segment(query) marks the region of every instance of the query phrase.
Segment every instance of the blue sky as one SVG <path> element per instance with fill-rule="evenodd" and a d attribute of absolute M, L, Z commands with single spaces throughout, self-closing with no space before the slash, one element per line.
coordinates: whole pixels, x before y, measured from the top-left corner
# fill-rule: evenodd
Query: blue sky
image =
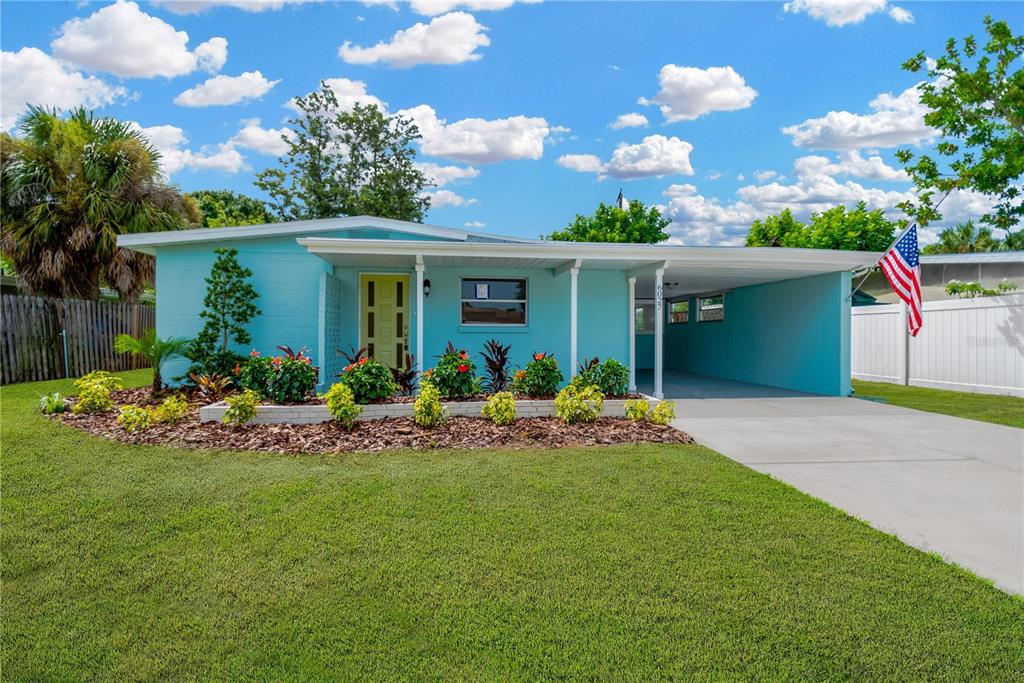
<path fill-rule="evenodd" d="M 321 79 L 333 79 L 345 102 L 376 101 L 416 119 L 425 133 L 420 157 L 439 182 L 428 223 L 533 237 L 562 226 L 623 190 L 626 196 L 659 206 L 671 217 L 673 240 L 691 244 L 730 244 L 742 239 L 752 219 L 790 207 L 799 215 L 860 199 L 891 212 L 911 187 L 895 166 L 894 153 L 899 146 L 930 146 L 932 139 L 913 89 L 919 78 L 900 69 L 901 62 L 919 50 L 936 55 L 950 36 L 981 35 L 984 14 L 1008 20 L 1019 34 L 1024 14 L 1015 3 L 891 3 L 886 0 L 698 3 L 542 2 L 421 0 L 409 3 L 200 0 L 154 3 L 4 2 L 0 8 L 3 59 L 1 119 L 8 130 L 27 102 L 67 107 L 85 103 L 101 113 L 137 122 L 163 152 L 170 180 L 186 190 L 226 188 L 259 196 L 251 181 L 258 170 L 274 165 L 278 131 L 286 127 L 289 98 L 314 90 Z M 977 216 L 987 207 L 985 198 L 965 193 L 947 199 L 945 223 Z"/>

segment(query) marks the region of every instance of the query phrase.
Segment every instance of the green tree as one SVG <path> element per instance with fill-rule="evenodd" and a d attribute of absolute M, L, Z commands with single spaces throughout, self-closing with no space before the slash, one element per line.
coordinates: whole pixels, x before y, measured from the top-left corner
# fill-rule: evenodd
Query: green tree
<path fill-rule="evenodd" d="M 899 225 L 885 218 L 882 209 L 868 211 L 864 202 L 860 202 L 851 211 L 841 204 L 825 211 L 812 214 L 808 224 L 795 220 L 787 208 L 779 216 L 771 216 L 754 222 L 746 240 L 746 246 L 763 246 L 843 250 L 884 251 L 894 240 Z"/>
<path fill-rule="evenodd" d="M 199 220 L 195 205 L 165 182 L 158 165 L 159 155 L 139 132 L 115 118 L 96 118 L 83 107 L 73 110 L 63 119 L 57 111 L 32 106 L 19 123 L 20 138 L 0 134 L 0 156 L 2 232 L 0 250 L 12 263 L 24 288 L 36 295 L 99 299 L 101 282 L 116 290 L 123 299 L 134 300 L 154 277 L 153 257 L 117 247 L 117 235 L 179 229 Z"/>
<path fill-rule="evenodd" d="M 956 189 L 977 191 L 996 199 L 995 209 L 981 217 L 981 222 L 993 228 L 1012 232 L 1024 213 L 1020 180 L 1024 171 L 1024 70 L 1020 69 L 1024 47 L 1024 36 L 1014 36 L 1007 23 L 986 17 L 984 23 L 988 38 L 981 51 L 975 37 L 968 35 L 959 46 L 954 38 L 948 39 L 944 55 L 931 62 L 922 51 L 902 65 L 904 69 L 914 73 L 925 72 L 929 79 L 920 85 L 920 101 L 932 110 L 923 118 L 927 124 L 939 131 L 941 138 L 935 147 L 936 157 L 926 154 L 916 155 L 909 149 L 900 149 L 896 154 L 918 189 L 917 200 L 903 203 L 899 206 L 922 226 L 941 218 L 936 204 L 947 192 Z"/>
<path fill-rule="evenodd" d="M 670 235 L 664 230 L 670 222 L 656 207 L 647 208 L 639 200 L 631 200 L 628 209 L 624 209 L 600 203 L 593 215 L 585 216 L 577 214 L 573 222 L 564 229 L 555 231 L 543 238 L 558 241 L 634 243 L 655 243 L 668 239 Z"/>
<path fill-rule="evenodd" d="M 299 220 L 335 217 L 341 215 L 368 215 L 421 222 L 431 203 L 423 191 L 430 186 L 426 174 L 415 166 L 416 151 L 413 145 L 421 139 L 420 131 L 410 118 L 395 115 L 389 116 L 375 105 L 355 105 L 351 111 L 340 111 L 337 99 L 329 85 L 322 83 L 320 90 L 294 100 L 300 113 L 289 121 L 294 134 L 283 137 L 288 146 L 287 154 L 279 158 L 280 167 L 265 170 L 257 175 L 256 185 L 271 197 L 271 207 L 281 220 Z"/>
<path fill-rule="evenodd" d="M 241 266 L 237 260 L 238 250 L 231 248 L 219 248 L 214 250 L 217 257 L 209 275 L 206 279 L 207 289 L 204 299 L 204 309 L 199 315 L 206 322 L 194 341 L 191 355 L 195 361 L 197 356 L 227 355 L 230 351 L 230 343 L 245 345 L 251 343 L 251 336 L 245 326 L 261 312 L 254 302 L 258 297 L 258 293 L 249 280 L 253 271 Z"/>
<path fill-rule="evenodd" d="M 939 241 L 924 247 L 921 253 L 928 254 L 942 254 L 987 252 L 1000 250 L 1002 242 L 994 237 L 992 229 L 987 227 L 976 227 L 972 221 L 967 221 L 945 229 L 939 233 Z"/>
<path fill-rule="evenodd" d="M 162 364 L 171 357 L 183 354 L 188 344 L 188 340 L 180 338 L 172 338 L 162 339 L 157 337 L 155 328 L 147 328 L 141 336 L 136 338 L 128 334 L 121 334 L 116 337 L 113 345 L 116 352 L 141 356 L 147 359 L 152 365 L 153 373 L 152 392 L 159 392 L 163 386 L 161 371 Z"/>
<path fill-rule="evenodd" d="M 202 216 L 201 223 L 202 227 L 221 227 L 255 225 L 276 222 L 277 218 L 270 210 L 264 201 L 228 190 L 199 190 L 186 195 L 196 202 Z"/>

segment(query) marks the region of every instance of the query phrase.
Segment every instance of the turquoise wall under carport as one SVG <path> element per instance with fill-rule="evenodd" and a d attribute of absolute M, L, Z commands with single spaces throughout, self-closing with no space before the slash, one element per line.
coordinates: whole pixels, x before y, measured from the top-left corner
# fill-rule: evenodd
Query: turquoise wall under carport
<path fill-rule="evenodd" d="M 734 289 L 725 294 L 724 321 L 696 323 L 696 299 L 690 299 L 690 322 L 665 326 L 665 365 L 668 369 L 827 395 L 844 396 L 850 394 L 850 273 L 832 273 Z"/>

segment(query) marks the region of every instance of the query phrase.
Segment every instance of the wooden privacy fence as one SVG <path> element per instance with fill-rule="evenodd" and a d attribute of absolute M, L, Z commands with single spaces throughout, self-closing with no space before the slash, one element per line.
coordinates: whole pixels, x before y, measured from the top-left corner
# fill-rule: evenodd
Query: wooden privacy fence
<path fill-rule="evenodd" d="M 72 299 L 58 299 L 17 295 L 3 295 L 0 325 L 0 381 L 4 384 L 79 376 L 98 369 L 117 371 L 147 367 L 145 359 L 114 353 L 113 340 L 118 334 L 127 333 L 138 337 L 146 328 L 155 327 L 155 308 L 151 305 Z"/>

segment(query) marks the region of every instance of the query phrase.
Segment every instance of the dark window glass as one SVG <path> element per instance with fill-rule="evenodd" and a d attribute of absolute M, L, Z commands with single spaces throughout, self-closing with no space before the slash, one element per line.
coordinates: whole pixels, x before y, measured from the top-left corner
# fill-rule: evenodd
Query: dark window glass
<path fill-rule="evenodd" d="M 399 367 L 403 367 L 404 360 L 403 351 L 403 347 L 402 343 L 396 343 L 396 356 L 397 362 Z"/>
<path fill-rule="evenodd" d="M 396 305 L 400 307 L 404 306 L 403 292 L 403 288 L 404 282 L 398 280 L 396 290 Z"/>
<path fill-rule="evenodd" d="M 511 280 L 483 279 L 463 279 L 461 287 L 461 299 L 466 300 L 526 300 L 526 280 L 521 279 Z M 479 292 L 482 296 L 478 296 L 478 285 L 482 285 L 486 288 Z"/>
<path fill-rule="evenodd" d="M 374 312 L 368 312 L 367 329 L 367 337 L 375 337 L 375 316 Z"/>
<path fill-rule="evenodd" d="M 367 353 L 368 357 L 373 358 L 374 356 L 374 343 L 370 341 L 367 345 Z"/>
<path fill-rule="evenodd" d="M 519 302 L 486 302 L 462 301 L 462 322 L 470 324 L 516 324 L 520 325 L 526 323 L 526 304 Z"/>
<path fill-rule="evenodd" d="M 400 310 L 396 315 L 396 320 L 397 330 L 399 334 L 404 334 L 404 328 L 403 321 L 404 323 L 403 314 Z"/>
<path fill-rule="evenodd" d="M 367 306 L 374 306 L 374 284 L 375 284 L 373 280 L 369 280 L 367 284 Z"/>

